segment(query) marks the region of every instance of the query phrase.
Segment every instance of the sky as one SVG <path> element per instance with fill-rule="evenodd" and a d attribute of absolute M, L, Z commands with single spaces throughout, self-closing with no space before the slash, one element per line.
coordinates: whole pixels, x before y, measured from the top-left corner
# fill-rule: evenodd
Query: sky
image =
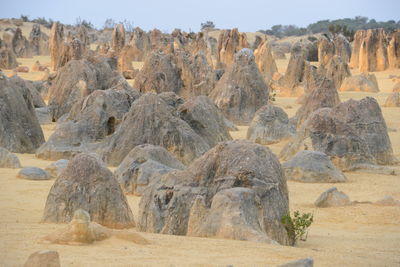
<path fill-rule="evenodd" d="M 358 15 L 376 19 L 377 21 L 400 20 L 400 0 L 304 0 L 300 1 L 292 0 L 211 0 L 192 1 L 188 0 L 139 0 L 67 0 L 0 0 L 0 18 L 20 17 L 21 14 L 26 15 L 31 19 L 39 17 L 51 18 L 56 21 L 68 24 L 74 24 L 79 17 L 93 23 L 96 28 L 101 28 L 107 18 L 113 19 L 117 22 L 127 20 L 132 22 L 134 26 L 138 26 L 145 30 L 157 28 L 168 33 L 177 27 L 185 31 L 198 31 L 202 22 L 213 21 L 218 28 L 224 29 L 237 27 L 242 32 L 252 32 L 262 29 L 267 29 L 274 25 L 280 24 L 287 25 L 292 24 L 303 27 L 318 20 L 346 18 L 353 18 Z"/>

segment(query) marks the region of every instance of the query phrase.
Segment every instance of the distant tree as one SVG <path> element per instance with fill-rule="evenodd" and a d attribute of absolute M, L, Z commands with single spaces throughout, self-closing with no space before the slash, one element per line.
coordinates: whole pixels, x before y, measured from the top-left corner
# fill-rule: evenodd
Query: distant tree
<path fill-rule="evenodd" d="M 89 21 L 87 21 L 83 19 L 83 21 L 79 16 L 77 19 L 76 17 L 75 26 L 80 26 L 82 25 L 89 29 L 93 29 L 94 28 L 93 24 Z"/>
<path fill-rule="evenodd" d="M 201 23 L 201 30 L 208 29 L 215 29 L 215 26 L 214 22 L 210 21 L 205 21 L 207 22 Z"/>
<path fill-rule="evenodd" d="M 134 25 L 133 21 L 130 21 L 125 19 L 125 20 L 119 23 L 124 25 L 124 27 L 125 31 L 129 33 L 133 32 L 134 30 Z"/>
<path fill-rule="evenodd" d="M 38 18 L 31 20 L 31 22 L 36 23 L 42 25 L 47 28 L 51 28 L 53 24 L 53 20 L 51 19 L 50 19 L 47 21 L 45 17 L 38 17 Z"/>
<path fill-rule="evenodd" d="M 21 14 L 20 18 L 21 18 L 23 22 L 29 22 L 29 20 L 28 16 L 24 15 Z"/>
<path fill-rule="evenodd" d="M 104 29 L 113 29 L 116 24 L 116 23 L 113 19 L 109 18 L 104 22 L 103 30 Z"/>

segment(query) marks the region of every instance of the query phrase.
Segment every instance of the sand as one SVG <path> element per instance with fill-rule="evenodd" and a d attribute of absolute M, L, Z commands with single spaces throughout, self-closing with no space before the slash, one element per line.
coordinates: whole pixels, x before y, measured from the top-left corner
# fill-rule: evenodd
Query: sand
<path fill-rule="evenodd" d="M 291 260 L 307 257 L 314 258 L 316 266 L 400 266 L 400 207 L 385 207 L 368 204 L 361 204 L 345 207 L 317 209 L 312 205 L 320 193 L 333 186 L 348 194 L 351 200 L 364 201 L 376 201 L 388 194 L 400 200 L 400 175 L 393 176 L 352 172 L 346 173 L 349 182 L 338 184 L 320 184 L 293 182 L 288 182 L 291 211 L 313 212 L 314 222 L 311 227 L 306 242 L 299 242 L 296 247 L 277 246 L 253 242 L 206 238 L 200 238 L 142 233 L 140 234 L 152 243 L 148 245 L 140 245 L 124 240 L 113 238 L 85 246 L 75 246 L 44 244 L 39 239 L 58 229 L 62 229 L 65 225 L 40 223 L 47 195 L 54 181 L 32 181 L 17 179 L 16 175 L 19 169 L 0 168 L 0 182 L 2 186 L 0 197 L 0 266 L 21 266 L 32 252 L 43 249 L 55 250 L 59 252 L 62 266 L 224 266 L 228 265 L 241 266 L 275 266 Z M 376 73 L 381 91 L 377 93 L 356 93 L 352 92 L 340 93 L 341 101 L 351 98 L 360 99 L 368 95 L 375 97 L 382 106 L 394 83 L 388 78 L 389 74 L 400 75 L 400 70 Z M 400 108 L 382 108 L 388 127 L 394 131 L 389 132 L 395 155 L 400 159 Z M 52 162 L 38 159 L 32 154 L 17 154 L 23 166 L 45 167 Z M 285 109 L 289 116 L 294 115 L 299 106 L 294 98 L 282 98 L 278 97 L 275 104 Z M 136 220 L 138 216 L 139 197 L 127 196 Z M 242 125 L 237 132 L 230 132 L 235 139 L 245 138 L 247 127 Z M 42 126 L 46 139 L 54 132 L 55 124 Z M 269 146 L 274 153 L 279 153 L 285 142 Z M 288 59 L 276 62 L 281 72 L 285 70 Z M 20 75 L 27 77 L 35 78 L 35 74 Z M 400 172 L 400 166 L 394 166 L 396 170 Z"/>

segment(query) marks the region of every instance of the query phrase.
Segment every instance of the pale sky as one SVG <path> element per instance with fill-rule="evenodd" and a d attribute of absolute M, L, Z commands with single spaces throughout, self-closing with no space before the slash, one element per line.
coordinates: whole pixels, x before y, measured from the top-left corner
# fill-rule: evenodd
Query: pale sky
<path fill-rule="evenodd" d="M 243 1 L 235 0 L 203 0 L 199 1 L 179 0 L 143 0 L 139 1 L 133 0 L 67 0 L 0 0 L 0 18 L 20 17 L 21 14 L 28 15 L 30 19 L 38 17 L 44 17 L 70 24 L 75 23 L 77 17 L 90 21 L 97 27 L 102 27 L 106 18 L 111 18 L 118 22 L 126 19 L 145 30 L 157 28 L 163 31 L 170 31 L 176 28 L 187 30 L 198 31 L 201 23 L 211 19 L 219 29 L 238 27 L 240 31 L 255 31 L 268 28 L 276 24 L 304 26 L 319 20 L 327 19 L 352 18 L 358 15 L 376 19 L 377 21 L 400 20 L 400 0 L 303 0 L 299 1 L 291 0 L 247 0 Z"/>

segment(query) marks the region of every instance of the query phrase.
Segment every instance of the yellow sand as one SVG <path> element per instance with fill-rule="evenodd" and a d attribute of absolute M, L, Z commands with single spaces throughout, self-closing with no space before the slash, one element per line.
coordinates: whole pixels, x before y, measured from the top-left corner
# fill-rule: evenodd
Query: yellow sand
<path fill-rule="evenodd" d="M 29 181 L 15 178 L 18 170 L 0 168 L 0 182 L 2 186 L 0 197 L 0 266 L 21 266 L 32 252 L 43 249 L 55 250 L 59 252 L 62 266 L 189 266 L 193 265 L 210 266 L 214 265 L 223 266 L 229 265 L 240 266 L 274 266 L 297 258 L 314 257 L 315 266 L 400 266 L 400 207 L 384 207 L 367 204 L 346 207 L 318 209 L 313 207 L 313 203 L 322 191 L 334 186 L 347 193 L 353 201 L 375 201 L 388 194 L 400 200 L 400 175 L 394 176 L 358 173 L 346 173 L 349 182 L 338 184 L 317 184 L 288 182 L 290 203 L 291 210 L 299 210 L 303 212 L 314 212 L 315 223 L 311 226 L 307 242 L 300 242 L 297 247 L 276 246 L 253 242 L 217 239 L 188 237 L 141 233 L 143 237 L 150 241 L 151 245 L 140 245 L 124 240 L 113 238 L 87 246 L 72 246 L 45 244 L 38 242 L 41 238 L 66 225 L 48 224 L 40 223 L 47 195 L 54 181 Z M 368 95 L 374 96 L 382 105 L 393 84 L 388 78 L 389 73 L 400 75 L 400 70 L 376 73 L 382 91 L 376 94 L 360 93 L 340 93 L 342 101 L 352 98 L 359 99 Z M 389 132 L 395 155 L 400 159 L 400 108 L 382 108 L 388 127 L 397 131 Z M 35 158 L 33 154 L 18 154 L 23 166 L 35 166 L 44 168 L 52 162 Z M 296 98 L 277 98 L 276 104 L 284 109 L 292 117 L 299 106 L 295 102 Z M 136 220 L 137 220 L 139 197 L 127 196 Z M 239 127 L 240 131 L 232 132 L 233 138 L 245 138 L 247 127 Z M 54 131 L 54 125 L 48 125 L 43 127 L 46 138 Z M 269 146 L 274 153 L 279 153 L 284 143 Z M 277 63 L 285 69 L 288 60 Z M 400 166 L 395 167 L 400 173 Z"/>

